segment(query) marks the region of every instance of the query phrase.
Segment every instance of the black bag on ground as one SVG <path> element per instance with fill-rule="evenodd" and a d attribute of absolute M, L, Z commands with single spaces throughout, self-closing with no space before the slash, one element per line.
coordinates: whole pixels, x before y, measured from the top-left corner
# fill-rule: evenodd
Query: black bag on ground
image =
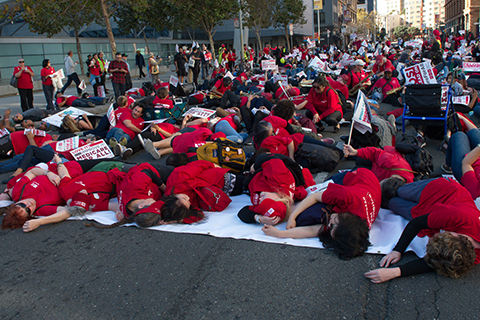
<path fill-rule="evenodd" d="M 10 135 L 7 135 L 0 138 L 0 158 L 10 158 L 14 155 L 8 155 L 8 152 L 13 150 L 13 146 Z"/>
<path fill-rule="evenodd" d="M 433 158 L 431 154 L 427 150 L 416 145 L 416 139 L 413 137 L 409 137 L 404 133 L 402 141 L 396 143 L 395 150 L 403 154 L 406 160 L 411 166 L 412 170 L 416 172 L 415 180 L 421 179 L 428 176 L 434 171 Z"/>
<path fill-rule="evenodd" d="M 331 172 L 335 169 L 339 162 L 344 156 L 343 151 L 335 147 L 325 144 L 326 145 L 321 145 L 306 143 L 301 143 L 295 155 L 295 159 L 300 158 L 303 160 L 307 160 L 309 165 L 307 166 L 305 165 L 305 161 L 301 161 L 300 163 L 309 169 L 312 173 L 317 173 L 321 171 Z"/>

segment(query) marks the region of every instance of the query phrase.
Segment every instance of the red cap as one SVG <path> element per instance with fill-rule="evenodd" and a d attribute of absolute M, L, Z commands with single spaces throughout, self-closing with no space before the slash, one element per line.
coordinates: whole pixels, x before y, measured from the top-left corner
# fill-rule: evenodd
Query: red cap
<path fill-rule="evenodd" d="M 221 47 L 225 47 L 225 44 L 222 44 Z"/>
<path fill-rule="evenodd" d="M 162 201 L 156 201 L 151 205 L 142 209 L 135 213 L 135 216 L 140 214 L 147 213 L 153 213 L 157 214 L 161 216 L 161 209 L 165 203 Z"/>
<path fill-rule="evenodd" d="M 434 30 L 433 33 L 434 36 L 440 36 L 440 31 L 438 30 Z"/>
<path fill-rule="evenodd" d="M 225 133 L 221 132 L 217 132 L 217 133 L 211 135 L 210 138 L 211 141 L 215 141 L 215 139 L 220 138 L 226 138 L 226 137 Z"/>
<path fill-rule="evenodd" d="M 83 193 L 75 193 L 77 194 L 73 195 L 72 200 L 70 204 L 71 207 L 75 206 L 84 208 L 87 212 L 88 211 L 93 200 L 91 196 L 92 195 L 90 195 Z"/>
<path fill-rule="evenodd" d="M 286 207 L 284 203 L 279 201 L 277 201 L 270 199 L 264 199 L 259 205 L 255 206 L 250 206 L 250 209 L 255 213 L 270 217 L 274 217 L 278 216 L 279 218 L 283 220 L 285 218 L 286 214 Z"/>
<path fill-rule="evenodd" d="M 384 69 L 384 72 L 392 72 L 394 71 L 390 68 L 388 67 Z"/>
<path fill-rule="evenodd" d="M 384 56 L 382 55 L 378 55 L 376 58 L 376 62 L 379 63 L 381 63 L 383 60 Z"/>

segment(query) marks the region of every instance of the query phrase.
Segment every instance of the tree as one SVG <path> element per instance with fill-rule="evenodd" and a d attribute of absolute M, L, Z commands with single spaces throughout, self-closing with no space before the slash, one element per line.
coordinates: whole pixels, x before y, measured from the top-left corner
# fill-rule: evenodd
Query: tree
<path fill-rule="evenodd" d="M 24 0 L 23 3 L 24 10 L 22 14 L 23 18 L 29 25 L 31 31 L 41 34 L 46 34 L 47 38 L 59 33 L 64 27 L 73 28 L 75 37 L 79 62 L 82 61 L 79 37 L 79 31 L 84 25 L 88 25 L 94 21 L 95 15 L 95 0 L 78 0 L 72 1 L 60 0 L 56 1 L 48 0 Z M 83 63 L 80 63 L 82 73 L 84 73 L 84 68 Z"/>
<path fill-rule="evenodd" d="M 275 4 L 275 0 L 246 0 L 244 4 L 244 9 L 245 13 L 243 17 L 244 25 L 249 28 L 253 30 L 259 44 L 259 48 L 262 48 L 261 35 L 261 29 L 265 29 L 271 27 L 274 23 L 271 9 Z"/>
<path fill-rule="evenodd" d="M 170 22 L 172 29 L 179 30 L 183 30 L 188 26 L 193 28 L 198 27 L 203 29 L 206 33 L 208 37 L 212 51 L 213 59 L 215 59 L 215 54 L 213 36 L 216 31 L 216 27 L 223 24 L 223 20 L 227 20 L 231 19 L 237 15 L 239 11 L 239 3 L 234 0 L 221 1 L 215 0 L 169 0 L 171 9 L 170 14 L 174 20 Z"/>
<path fill-rule="evenodd" d="M 358 24 L 357 34 L 362 34 L 366 36 L 368 34 L 373 34 L 377 29 L 378 31 L 378 27 L 376 24 L 376 12 L 373 11 L 369 13 L 364 10 L 365 9 L 360 9 L 359 11 L 358 9 L 357 20 L 357 26 Z"/>
<path fill-rule="evenodd" d="M 274 25 L 278 28 L 284 30 L 284 34 L 286 39 L 287 45 L 288 50 L 290 51 L 289 31 L 289 24 L 291 23 L 295 26 L 293 27 L 303 24 L 307 22 L 304 15 L 306 8 L 302 1 L 294 0 L 281 0 L 277 1 L 273 11 L 274 11 Z"/>
<path fill-rule="evenodd" d="M 148 52 L 150 51 L 147 39 L 145 33 L 144 29 L 149 25 L 149 20 L 147 17 L 148 10 L 143 7 L 138 9 L 134 9 L 134 7 L 127 5 L 123 5 L 118 7 L 114 19 L 118 26 L 121 32 L 125 34 L 133 33 L 135 38 L 138 33 L 142 33 Z"/>

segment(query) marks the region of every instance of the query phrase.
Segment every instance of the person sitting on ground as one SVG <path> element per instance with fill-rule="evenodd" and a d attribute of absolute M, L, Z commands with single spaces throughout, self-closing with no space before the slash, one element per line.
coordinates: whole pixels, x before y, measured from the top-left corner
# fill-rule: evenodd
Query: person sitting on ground
<path fill-rule="evenodd" d="M 380 263 L 380 268 L 365 273 L 365 277 L 369 279 L 374 283 L 381 283 L 402 276 L 407 276 L 434 271 L 441 275 L 453 278 L 457 278 L 465 274 L 476 264 L 480 263 L 480 232 L 479 225 L 480 213 L 469 193 L 465 188 L 455 181 L 440 178 L 431 180 L 422 180 L 399 187 L 397 192 L 398 196 L 389 201 L 389 207 L 396 208 L 394 212 L 410 220 L 392 252 L 383 257 Z M 424 258 L 412 261 L 398 267 L 387 268 L 400 261 L 402 255 L 410 243 L 417 235 L 430 237 Z"/>
<path fill-rule="evenodd" d="M 340 258 L 345 260 L 362 255 L 370 245 L 369 240 L 369 231 L 379 212 L 381 199 L 381 191 L 379 181 L 369 169 L 360 168 L 355 171 L 339 174 L 334 183 L 330 183 L 325 190 L 311 194 L 296 206 L 289 218 L 287 224 L 287 230 L 281 231 L 273 227 L 266 225 L 261 229 L 269 236 L 285 238 L 306 238 L 318 236 L 325 247 L 332 249 L 338 254 Z"/>
<path fill-rule="evenodd" d="M 382 101 L 390 104 L 395 107 L 403 108 L 403 106 L 399 99 L 400 96 L 398 91 L 395 93 L 388 94 L 388 92 L 394 89 L 398 89 L 401 87 L 399 83 L 397 78 L 392 77 L 392 70 L 394 69 L 389 68 L 385 68 L 383 72 L 384 76 L 378 80 L 376 82 L 372 87 L 369 92 L 374 92 L 372 98 L 373 99 L 380 103 Z M 377 95 L 378 99 L 374 96 Z"/>
<path fill-rule="evenodd" d="M 233 107 L 240 107 L 240 97 L 236 95 L 231 91 L 232 81 L 233 80 L 229 77 L 226 76 L 216 82 L 210 91 L 209 101 L 202 107 L 208 109 L 213 109 L 219 106 L 224 109 L 230 106 Z"/>
<path fill-rule="evenodd" d="M 141 133 L 143 129 L 144 125 L 144 120 L 142 116 L 145 109 L 145 106 L 141 104 L 136 104 L 133 109 L 128 109 L 121 114 L 120 118 L 115 127 L 109 130 L 106 136 L 106 140 L 108 141 L 111 148 L 114 149 L 119 142 L 123 146 L 127 145 L 128 142 L 132 141 L 136 134 Z"/>
<path fill-rule="evenodd" d="M 306 116 L 313 120 L 313 122 L 317 124 L 317 131 L 320 132 L 324 130 L 324 126 L 321 122 L 323 119 L 329 126 L 333 126 L 334 133 L 340 131 L 340 125 L 339 123 L 343 116 L 342 106 L 340 104 L 338 94 L 331 88 L 329 83 L 325 76 L 319 76 L 313 81 L 312 88 L 308 95 L 306 101 L 296 106 L 297 111 L 305 107 L 308 109 Z"/>

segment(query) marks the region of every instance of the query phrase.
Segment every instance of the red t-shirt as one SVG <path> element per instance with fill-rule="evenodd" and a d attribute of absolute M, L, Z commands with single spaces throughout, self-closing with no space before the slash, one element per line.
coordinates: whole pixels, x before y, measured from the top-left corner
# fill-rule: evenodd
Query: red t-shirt
<path fill-rule="evenodd" d="M 382 93 L 385 99 L 387 96 L 387 92 L 393 89 L 399 88 L 400 86 L 398 79 L 393 77 L 388 81 L 388 84 L 386 79 L 382 77 L 382 78 L 377 81 L 374 86 L 374 87 L 378 88 L 382 88 L 383 86 Z"/>
<path fill-rule="evenodd" d="M 172 142 L 173 153 L 187 153 L 189 148 L 195 147 L 195 143 L 200 142 L 204 142 L 213 134 L 212 131 L 206 128 L 199 128 L 192 132 L 187 132 L 175 137 Z"/>
<path fill-rule="evenodd" d="M 132 111 L 131 109 L 127 109 L 126 111 L 122 113 L 116 125 L 116 127 L 122 129 L 125 133 L 129 135 L 129 137 L 133 140 L 135 136 L 137 133 L 130 129 L 125 126 L 124 121 L 130 120 L 133 125 L 138 128 L 141 129 L 143 128 L 143 123 L 144 119 L 141 117 L 134 119 L 132 115 Z"/>
<path fill-rule="evenodd" d="M 470 193 L 473 199 L 475 200 L 476 198 L 480 197 L 480 161 L 478 158 L 472 165 L 474 171 L 469 171 L 464 174 L 463 175 L 460 182 Z"/>
<path fill-rule="evenodd" d="M 18 79 L 18 88 L 21 89 L 33 89 L 33 85 L 32 76 L 28 73 L 24 71 L 23 71 Z M 21 67 L 20 66 L 16 66 L 13 73 L 14 75 L 17 73 L 21 70 Z M 31 72 L 33 72 L 31 68 L 28 66 L 24 66 Z"/>
<path fill-rule="evenodd" d="M 61 96 L 56 99 L 57 104 L 61 104 L 62 102 L 66 100 L 64 106 L 72 106 L 73 101 L 74 101 L 79 98 L 73 95 L 69 95 L 65 96 Z"/>
<path fill-rule="evenodd" d="M 223 84 L 223 79 L 220 79 L 219 81 L 218 79 L 214 86 L 217 88 L 217 91 L 223 94 L 228 90 L 230 90 L 231 86 L 230 84 L 228 87 L 225 87 Z"/>
<path fill-rule="evenodd" d="M 115 117 L 116 121 L 117 124 L 120 120 L 120 117 L 123 113 L 124 112 L 130 109 L 128 107 L 124 107 L 120 108 L 121 107 L 117 108 L 114 112 Z"/>
<path fill-rule="evenodd" d="M 294 144 L 294 151 L 298 151 L 298 145 L 303 142 L 304 135 L 300 133 L 296 133 L 286 137 L 276 136 L 272 136 L 265 138 L 260 147 L 268 149 L 272 153 L 282 154 L 289 157 L 288 150 L 288 146 L 292 141 Z"/>
<path fill-rule="evenodd" d="M 55 73 L 55 69 L 52 67 L 49 68 L 42 68 L 41 71 L 41 78 L 46 80 L 44 82 L 42 79 L 42 84 L 47 86 L 51 86 L 52 84 L 52 78 L 46 76 L 51 75 L 54 73 Z"/>
<path fill-rule="evenodd" d="M 108 210 L 109 199 L 115 191 L 115 186 L 110 179 L 108 173 L 97 171 L 91 171 L 75 178 L 65 177 L 61 180 L 59 187 L 60 195 L 64 201 L 71 199 L 77 193 L 85 189 L 92 196 L 93 201 L 91 207 L 91 211 L 103 211 Z"/>
<path fill-rule="evenodd" d="M 23 131 L 19 131 L 15 132 L 12 132 L 10 136 L 13 146 L 16 155 L 21 154 L 25 152 L 25 150 L 29 144 L 28 138 L 26 136 Z M 37 145 L 37 146 L 42 147 L 43 143 L 52 139 L 51 135 L 47 133 L 45 137 L 37 136 L 34 137 L 34 140 Z"/>
<path fill-rule="evenodd" d="M 350 74 L 348 84 L 350 88 L 352 88 L 356 86 L 360 81 L 366 78 L 367 78 L 368 75 L 363 70 L 359 72 L 353 72 L 353 70 Z"/>
<path fill-rule="evenodd" d="M 393 66 L 392 62 L 387 59 L 387 61 L 381 66 L 376 63 L 374 65 L 372 69 L 373 73 L 376 74 L 379 72 L 383 72 L 386 68 L 390 68 L 391 70 L 395 70 L 395 68 Z"/>
<path fill-rule="evenodd" d="M 412 183 L 415 175 L 411 172 L 403 170 L 391 170 L 394 169 L 404 169 L 412 171 L 410 164 L 405 159 L 402 154 L 395 150 L 395 148 L 391 146 L 385 146 L 384 150 L 373 147 L 367 147 L 358 149 L 358 157 L 372 161 L 372 171 L 380 181 L 390 177 L 395 174 L 400 176 L 406 179 L 406 183 Z"/>
<path fill-rule="evenodd" d="M 163 108 L 167 109 L 171 109 L 175 106 L 174 105 L 172 100 L 167 98 L 165 99 L 160 99 L 159 97 L 155 97 L 155 98 L 153 101 L 153 105 L 156 106 L 163 106 Z"/>
<path fill-rule="evenodd" d="M 288 122 L 284 119 L 273 115 L 270 115 L 266 117 L 262 120 L 271 123 L 273 127 L 273 131 L 274 135 L 279 136 L 286 137 L 290 135 L 286 129 L 287 123 Z"/>
<path fill-rule="evenodd" d="M 167 132 L 172 134 L 177 132 L 180 130 L 172 124 L 168 123 L 160 123 L 156 125 L 161 128 L 163 130 Z M 156 133 L 161 135 L 162 139 L 166 139 L 166 138 L 162 133 L 158 132 Z"/>
<path fill-rule="evenodd" d="M 50 182 L 46 176 L 44 175 L 35 177 L 31 181 L 28 177 L 24 176 L 15 184 L 12 190 L 12 197 L 15 202 L 25 199 L 31 198 L 36 201 L 36 210 L 34 214 L 37 216 L 48 216 L 57 212 L 57 207 L 65 204 L 59 193 L 58 188 Z"/>
<path fill-rule="evenodd" d="M 90 73 L 95 76 L 100 76 L 100 71 L 101 71 L 99 66 L 98 61 L 95 61 L 93 65 L 89 68 Z"/>
<path fill-rule="evenodd" d="M 370 170 L 364 168 L 360 168 L 346 174 L 343 181 L 343 185 L 334 184 L 330 184 L 322 195 L 322 202 L 334 205 L 333 212 L 337 213 L 348 212 L 359 217 L 367 222 L 369 229 L 377 217 L 380 208 L 381 198 L 381 188 L 378 180 Z"/>
<path fill-rule="evenodd" d="M 344 95 L 347 100 L 349 97 L 349 91 L 347 86 L 343 84 L 338 81 L 336 81 L 329 77 L 327 77 L 327 79 L 330 85 L 334 90 L 339 91 Z"/>
<path fill-rule="evenodd" d="M 159 200 L 162 194 L 159 188 L 146 173 L 141 171 L 147 169 L 151 170 L 158 175 L 158 171 L 153 166 L 148 163 L 142 163 L 129 170 L 129 171 L 120 184 L 117 184 L 116 188 L 118 197 L 119 211 L 126 217 L 128 217 L 127 206 L 129 202 L 135 199 L 151 199 Z M 118 174 L 119 169 L 114 169 L 112 173 L 116 175 L 115 170 Z"/>
<path fill-rule="evenodd" d="M 314 115 L 319 114 L 321 120 L 336 111 L 340 111 L 343 118 L 343 113 L 342 108 L 339 101 L 339 98 L 334 89 L 329 88 L 325 88 L 325 90 L 320 94 L 315 91 L 317 90 L 311 90 L 307 96 L 307 101 L 306 108 L 311 111 Z"/>
<path fill-rule="evenodd" d="M 420 195 L 420 200 L 418 205 L 412 208 L 411 212 L 413 218 L 423 215 L 428 214 L 428 225 L 430 229 L 421 231 L 418 236 L 431 236 L 441 230 L 454 232 L 470 236 L 476 241 L 480 241 L 480 212 L 477 208 L 470 194 L 465 188 L 455 181 L 442 178 L 438 178 L 427 184 Z M 476 255 L 475 265 L 480 262 L 480 249 L 475 249 Z"/>

